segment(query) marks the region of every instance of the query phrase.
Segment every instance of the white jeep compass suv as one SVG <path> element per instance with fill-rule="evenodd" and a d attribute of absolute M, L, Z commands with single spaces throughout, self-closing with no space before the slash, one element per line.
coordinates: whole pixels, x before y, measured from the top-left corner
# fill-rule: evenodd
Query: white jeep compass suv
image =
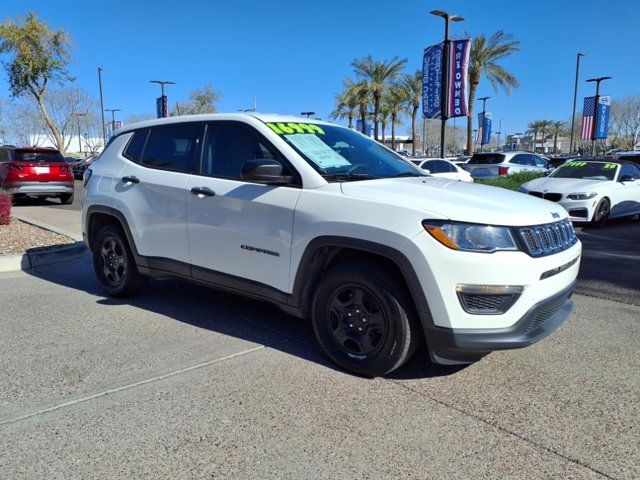
<path fill-rule="evenodd" d="M 109 296 L 130 297 L 141 289 L 148 278 L 176 277 L 274 303 L 290 314 L 311 319 L 317 339 L 329 357 L 344 368 L 368 376 L 385 375 L 402 365 L 412 354 L 420 339 L 425 338 L 431 360 L 441 364 L 471 363 L 493 350 L 524 347 L 541 339 L 562 324 L 572 310 L 571 296 L 579 266 L 581 247 L 564 209 L 557 204 L 503 189 L 431 177 L 384 146 L 352 130 L 324 122 L 276 115 L 244 114 L 217 114 L 166 118 L 133 124 L 119 131 L 85 176 L 86 190 L 83 208 L 84 238 L 92 251 L 97 278 Z"/>

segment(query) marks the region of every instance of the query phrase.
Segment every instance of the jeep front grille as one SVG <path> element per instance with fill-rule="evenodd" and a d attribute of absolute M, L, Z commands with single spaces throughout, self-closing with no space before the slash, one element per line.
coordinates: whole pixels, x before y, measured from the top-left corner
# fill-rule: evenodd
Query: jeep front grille
<path fill-rule="evenodd" d="M 525 247 L 525 252 L 534 257 L 539 257 L 556 253 L 566 250 L 574 245 L 578 240 L 570 220 L 563 220 L 557 222 L 541 225 L 522 227 L 518 228 L 518 233 Z"/>

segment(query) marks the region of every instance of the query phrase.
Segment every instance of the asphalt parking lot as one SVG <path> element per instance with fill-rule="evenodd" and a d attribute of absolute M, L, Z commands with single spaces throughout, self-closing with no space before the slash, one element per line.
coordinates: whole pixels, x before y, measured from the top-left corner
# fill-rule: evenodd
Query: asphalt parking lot
<path fill-rule="evenodd" d="M 362 379 L 334 368 L 317 348 L 310 326 L 267 305 L 176 281 L 154 281 L 140 297 L 127 302 L 105 298 L 97 286 L 88 257 L 31 271 L 0 276 L 0 478 L 588 478 L 640 478 L 640 387 L 638 343 L 640 332 L 640 291 L 638 283 L 640 221 L 628 220 L 603 229 L 580 231 L 585 250 L 574 314 L 555 334 L 528 349 L 494 353 L 468 368 L 430 367 L 422 350 L 411 363 L 388 379 Z"/>

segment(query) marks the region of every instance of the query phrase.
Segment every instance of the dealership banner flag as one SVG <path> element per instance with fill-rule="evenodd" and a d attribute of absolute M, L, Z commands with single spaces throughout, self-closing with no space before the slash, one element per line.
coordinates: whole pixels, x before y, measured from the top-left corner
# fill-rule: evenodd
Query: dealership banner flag
<path fill-rule="evenodd" d="M 432 119 L 441 117 L 442 105 L 441 105 L 443 65 L 443 43 L 425 48 L 424 52 L 423 61 L 423 83 L 422 87 L 423 107 L 423 117 Z"/>
<path fill-rule="evenodd" d="M 492 118 L 491 113 L 487 112 L 481 113 L 478 114 L 478 123 L 479 127 L 478 130 L 477 143 L 480 143 L 482 145 L 490 144 L 490 140 L 492 131 Z"/>
<path fill-rule="evenodd" d="M 599 96 L 598 101 L 596 115 L 594 139 L 606 139 L 608 136 L 608 126 L 609 122 L 610 112 L 611 96 Z"/>
<path fill-rule="evenodd" d="M 464 40 L 455 40 L 450 43 L 449 68 L 449 76 L 448 109 L 447 118 L 453 118 L 467 115 L 468 81 L 468 68 L 470 48 L 470 40 L 466 39 Z"/>
<path fill-rule="evenodd" d="M 470 44 L 468 40 L 451 41 L 449 45 L 449 51 L 445 52 L 445 47 L 443 43 L 430 46 L 424 50 L 423 63 L 423 85 L 422 89 L 423 99 L 423 115 L 427 118 L 441 118 L 443 113 L 446 118 L 458 117 L 467 115 L 468 79 L 468 69 Z M 443 110 L 442 97 L 443 68 L 446 68 L 447 78 L 447 84 Z M 443 65 L 445 53 L 448 60 L 446 67 Z"/>

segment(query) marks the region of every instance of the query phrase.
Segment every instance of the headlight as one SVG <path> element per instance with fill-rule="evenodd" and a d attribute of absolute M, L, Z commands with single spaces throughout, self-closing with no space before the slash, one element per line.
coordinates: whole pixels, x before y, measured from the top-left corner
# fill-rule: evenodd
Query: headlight
<path fill-rule="evenodd" d="M 528 190 L 524 189 L 521 185 L 518 189 L 519 192 L 527 194 L 529 193 Z"/>
<path fill-rule="evenodd" d="M 480 225 L 463 223 L 426 220 L 422 222 L 423 226 L 434 238 L 447 247 L 456 250 L 489 253 L 500 250 L 514 251 L 518 249 L 516 242 L 511 231 L 508 227 Z"/>
<path fill-rule="evenodd" d="M 573 200 L 587 200 L 597 196 L 597 192 L 580 192 L 578 193 L 573 193 L 568 195 L 568 199 L 569 198 Z"/>

